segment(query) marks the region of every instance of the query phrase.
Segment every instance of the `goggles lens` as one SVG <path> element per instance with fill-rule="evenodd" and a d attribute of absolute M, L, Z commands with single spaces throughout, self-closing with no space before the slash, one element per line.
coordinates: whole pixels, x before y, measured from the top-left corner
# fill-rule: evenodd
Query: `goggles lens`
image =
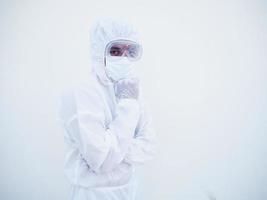
<path fill-rule="evenodd" d="M 137 43 L 132 41 L 122 40 L 116 40 L 118 41 L 113 41 L 109 43 L 106 47 L 106 50 L 105 55 L 108 56 L 114 56 L 121 57 L 125 56 L 129 58 L 131 60 L 136 60 L 140 59 L 142 52 L 142 46 Z"/>

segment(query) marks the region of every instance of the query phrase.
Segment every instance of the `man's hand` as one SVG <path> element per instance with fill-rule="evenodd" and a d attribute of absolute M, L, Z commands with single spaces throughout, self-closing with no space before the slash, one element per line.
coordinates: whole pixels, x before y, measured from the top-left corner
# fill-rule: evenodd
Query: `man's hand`
<path fill-rule="evenodd" d="M 126 79 L 122 79 L 116 82 L 115 82 L 114 86 L 115 92 L 116 97 L 120 99 L 127 98 L 134 99 L 138 99 L 139 95 L 139 80 L 136 78 L 130 78 Z"/>

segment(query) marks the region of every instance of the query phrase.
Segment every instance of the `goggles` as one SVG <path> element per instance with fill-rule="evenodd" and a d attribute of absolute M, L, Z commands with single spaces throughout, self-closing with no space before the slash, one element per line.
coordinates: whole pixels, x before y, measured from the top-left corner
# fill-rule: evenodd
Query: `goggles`
<path fill-rule="evenodd" d="M 123 58 L 124 56 L 128 58 L 128 59 L 132 61 L 136 61 L 140 59 L 142 54 L 142 46 L 139 44 L 130 40 L 115 40 L 110 42 L 106 45 L 105 52 L 105 56 L 108 57 L 115 57 L 119 58 L 119 57 Z"/>

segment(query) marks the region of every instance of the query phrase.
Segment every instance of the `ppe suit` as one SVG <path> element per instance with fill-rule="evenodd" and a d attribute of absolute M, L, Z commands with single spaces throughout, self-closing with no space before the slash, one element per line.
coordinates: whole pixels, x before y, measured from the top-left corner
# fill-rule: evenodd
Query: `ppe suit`
<path fill-rule="evenodd" d="M 93 26 L 91 36 L 92 73 L 88 75 L 88 80 L 66 92 L 61 96 L 61 105 L 59 115 L 65 130 L 64 137 L 66 143 L 67 151 L 64 169 L 65 174 L 71 185 L 71 200 L 134 200 L 137 183 L 135 177 L 135 169 L 136 165 L 141 164 L 149 160 L 153 159 L 157 151 L 157 146 L 156 135 L 152 127 L 150 115 L 146 110 L 141 94 L 138 99 L 130 98 L 119 98 L 115 95 L 114 84 L 108 77 L 105 71 L 104 56 L 105 45 L 109 42 L 116 39 L 125 39 L 137 41 L 137 32 L 129 24 L 122 22 L 117 22 L 110 20 L 103 20 L 98 22 Z"/>

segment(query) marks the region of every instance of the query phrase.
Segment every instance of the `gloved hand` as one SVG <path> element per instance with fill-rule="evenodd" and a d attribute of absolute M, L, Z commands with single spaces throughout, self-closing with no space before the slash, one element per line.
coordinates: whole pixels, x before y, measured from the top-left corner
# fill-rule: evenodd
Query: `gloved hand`
<path fill-rule="evenodd" d="M 138 99 L 139 95 L 139 80 L 136 78 L 129 78 L 125 79 L 122 79 L 114 83 L 114 88 L 116 97 L 120 99 L 127 98 L 134 99 Z"/>

